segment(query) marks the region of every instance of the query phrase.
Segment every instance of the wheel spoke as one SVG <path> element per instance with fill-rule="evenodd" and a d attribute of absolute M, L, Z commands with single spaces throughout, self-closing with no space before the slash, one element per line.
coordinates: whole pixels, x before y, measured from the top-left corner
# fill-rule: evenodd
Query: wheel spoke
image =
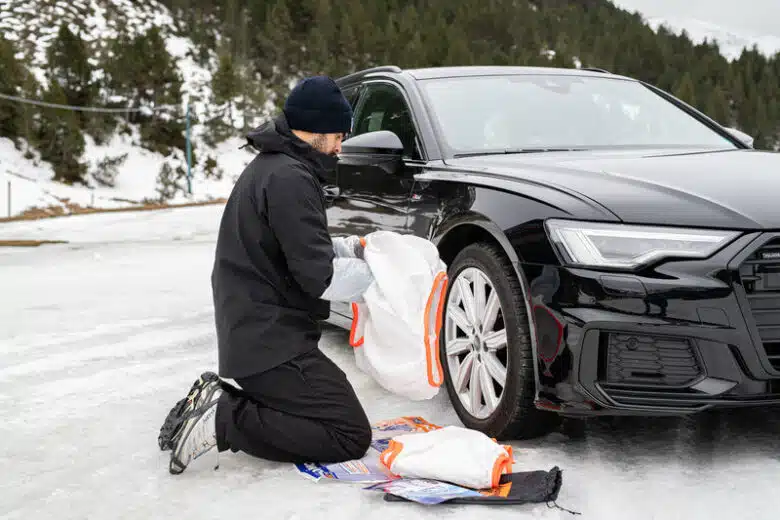
<path fill-rule="evenodd" d="M 497 291 L 487 274 L 477 267 L 472 266 L 462 270 L 453 281 L 447 297 L 444 333 L 444 348 L 450 381 L 466 413 L 476 418 L 484 419 L 497 409 L 507 385 L 508 369 L 503 355 L 499 356 L 497 352 L 507 347 L 507 330 L 493 330 L 500 326 L 502 310 Z"/>
<path fill-rule="evenodd" d="M 500 303 L 498 299 L 497 291 L 494 289 L 488 298 L 482 314 L 482 323 L 485 331 L 493 328 L 497 319 L 500 308 Z"/>
<path fill-rule="evenodd" d="M 483 355 L 483 363 L 487 374 L 502 387 L 505 387 L 507 378 L 507 369 L 501 362 L 493 352 L 488 352 Z"/>
<path fill-rule="evenodd" d="M 472 374 L 475 360 L 475 354 L 472 352 L 465 357 L 459 367 L 456 375 L 455 386 L 456 391 L 459 393 L 466 391 Z"/>
<path fill-rule="evenodd" d="M 465 333 L 470 334 L 471 332 L 471 324 L 467 316 L 460 309 L 455 306 L 448 306 L 447 311 L 447 316 L 452 319 L 459 328 Z"/>
<path fill-rule="evenodd" d="M 507 341 L 506 330 L 499 330 L 487 334 L 484 338 L 485 343 L 488 350 L 494 352 L 501 349 L 506 347 Z"/>
<path fill-rule="evenodd" d="M 472 349 L 472 345 L 471 341 L 465 338 L 458 338 L 452 340 L 447 343 L 446 348 L 446 354 L 449 356 L 455 356 L 469 351 Z"/>
<path fill-rule="evenodd" d="M 474 289 L 475 311 L 475 325 L 479 327 L 484 325 L 484 320 L 486 308 L 486 298 L 487 284 L 489 283 L 484 274 L 477 272 L 474 277 Z"/>
<path fill-rule="evenodd" d="M 460 294 L 468 321 L 472 326 L 476 325 L 477 319 L 474 295 L 471 290 L 465 277 L 460 277 L 457 282 Z"/>
<path fill-rule="evenodd" d="M 479 361 L 475 359 L 473 360 L 471 368 L 469 382 L 469 398 L 471 406 L 471 411 L 474 415 L 478 414 L 481 407 L 482 395 L 482 389 L 480 379 L 480 374 L 483 370 Z"/>
<path fill-rule="evenodd" d="M 484 398 L 489 413 L 492 413 L 496 408 L 498 404 L 498 397 L 496 396 L 494 387 L 488 366 L 483 359 L 483 363 L 479 365 L 479 369 L 478 373 L 480 386 L 482 395 Z"/>

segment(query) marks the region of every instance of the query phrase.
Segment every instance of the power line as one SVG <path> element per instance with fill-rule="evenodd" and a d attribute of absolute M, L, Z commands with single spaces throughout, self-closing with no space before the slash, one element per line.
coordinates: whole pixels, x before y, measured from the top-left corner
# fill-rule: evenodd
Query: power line
<path fill-rule="evenodd" d="M 113 113 L 134 113 L 141 112 L 158 111 L 175 108 L 180 108 L 174 105 L 164 105 L 152 108 L 145 107 L 135 108 L 114 108 L 88 107 L 69 105 L 58 104 L 23 98 L 18 96 L 14 96 L 0 93 L 0 99 L 4 99 L 17 102 L 45 107 L 88 112 Z"/>

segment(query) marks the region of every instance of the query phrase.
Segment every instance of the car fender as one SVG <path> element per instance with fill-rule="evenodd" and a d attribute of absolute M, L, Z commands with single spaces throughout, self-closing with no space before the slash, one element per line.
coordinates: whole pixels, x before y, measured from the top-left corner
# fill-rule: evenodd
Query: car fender
<path fill-rule="evenodd" d="M 433 230 L 430 240 L 438 247 L 452 233 L 464 226 L 476 226 L 488 233 L 500 246 L 510 260 L 523 292 L 523 300 L 528 318 L 530 342 L 534 361 L 535 400 L 539 398 L 540 384 L 536 327 L 534 321 L 530 300 L 529 285 L 523 271 L 520 266 L 520 260 L 517 253 L 500 227 L 490 218 L 485 214 L 470 210 L 465 210 L 451 215 L 440 222 Z"/>
<path fill-rule="evenodd" d="M 593 201 L 567 190 L 551 186 L 525 182 L 515 178 L 484 172 L 467 172 L 446 168 L 433 168 L 415 176 L 416 185 L 413 189 L 411 207 L 411 221 L 417 232 L 423 233 L 426 227 L 428 238 L 441 249 L 442 243 L 461 231 L 465 225 L 478 228 L 499 245 L 508 258 L 521 285 L 528 318 L 530 341 L 534 363 L 535 389 L 537 401 L 541 390 L 537 328 L 531 303 L 530 283 L 521 264 L 526 263 L 558 265 L 558 260 L 551 248 L 543 229 L 543 221 L 548 218 L 575 218 L 605 221 L 617 221 L 616 216 Z M 414 216 L 418 211 L 427 214 L 429 218 Z"/>

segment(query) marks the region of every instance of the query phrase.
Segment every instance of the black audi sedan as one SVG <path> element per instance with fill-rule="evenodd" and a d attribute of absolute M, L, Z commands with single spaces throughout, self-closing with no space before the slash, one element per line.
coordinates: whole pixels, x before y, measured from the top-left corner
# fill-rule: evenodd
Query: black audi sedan
<path fill-rule="evenodd" d="M 380 229 L 418 235 L 435 243 L 448 267 L 449 283 L 440 336 L 440 357 L 450 401 L 464 425 L 502 439 L 528 438 L 548 433 L 562 417 L 582 418 L 605 415 L 681 415 L 717 407 L 780 405 L 780 154 L 753 150 L 750 136 L 722 125 L 652 85 L 599 70 L 510 67 L 448 67 L 407 70 L 385 65 L 337 79 L 356 112 L 352 132 L 344 144 L 337 171 L 324 187 L 332 235 L 367 234 Z M 351 308 L 333 305 L 330 322 L 349 328 Z"/>

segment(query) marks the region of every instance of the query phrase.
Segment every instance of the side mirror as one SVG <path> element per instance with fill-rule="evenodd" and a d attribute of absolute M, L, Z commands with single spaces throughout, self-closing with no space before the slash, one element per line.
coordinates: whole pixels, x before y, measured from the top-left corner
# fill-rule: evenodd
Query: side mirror
<path fill-rule="evenodd" d="M 385 155 L 402 156 L 403 152 L 403 145 L 400 139 L 395 133 L 385 130 L 380 130 L 359 135 L 345 140 L 342 144 L 342 153 L 347 154 L 376 155 Z"/>
<path fill-rule="evenodd" d="M 379 168 L 389 174 L 395 174 L 400 170 L 403 163 L 403 154 L 404 148 L 400 139 L 395 133 L 385 130 L 380 130 L 359 135 L 343 141 L 341 148 L 343 152 L 338 161 L 342 164 L 357 166 L 370 166 Z"/>
<path fill-rule="evenodd" d="M 739 140 L 751 148 L 755 147 L 754 146 L 754 138 L 751 136 L 735 128 L 729 128 L 731 127 L 725 129 Z"/>

